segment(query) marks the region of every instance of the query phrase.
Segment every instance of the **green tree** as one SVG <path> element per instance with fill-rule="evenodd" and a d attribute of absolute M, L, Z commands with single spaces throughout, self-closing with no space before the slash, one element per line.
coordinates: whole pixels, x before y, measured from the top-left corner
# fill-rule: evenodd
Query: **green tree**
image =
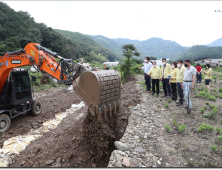
<path fill-rule="evenodd" d="M 127 78 L 129 77 L 130 73 L 131 66 L 132 62 L 131 60 L 133 57 L 134 56 L 138 56 L 136 57 L 140 56 L 140 54 L 137 50 L 135 46 L 132 44 L 125 44 L 127 45 L 123 45 L 122 47 L 123 57 L 124 55 L 125 59 L 123 59 L 123 62 L 120 67 L 122 82 L 124 83 Z"/>

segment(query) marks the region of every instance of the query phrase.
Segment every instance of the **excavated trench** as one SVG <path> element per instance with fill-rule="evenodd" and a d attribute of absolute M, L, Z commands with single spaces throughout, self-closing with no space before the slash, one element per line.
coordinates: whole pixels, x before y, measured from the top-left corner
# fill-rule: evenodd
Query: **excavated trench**
<path fill-rule="evenodd" d="M 106 121 L 98 122 L 98 120 L 89 113 L 86 106 L 83 107 L 74 113 L 63 119 L 56 129 L 50 131 L 44 134 L 42 138 L 38 139 L 30 144 L 27 148 L 18 155 L 11 155 L 11 158 L 9 167 L 107 167 L 112 151 L 115 150 L 114 142 L 120 140 L 124 133 L 128 122 L 128 106 L 134 106 L 140 103 L 141 92 L 140 92 L 134 88 L 136 81 L 136 79 L 132 77 L 122 86 L 121 95 L 121 100 L 122 100 L 120 113 Z"/>

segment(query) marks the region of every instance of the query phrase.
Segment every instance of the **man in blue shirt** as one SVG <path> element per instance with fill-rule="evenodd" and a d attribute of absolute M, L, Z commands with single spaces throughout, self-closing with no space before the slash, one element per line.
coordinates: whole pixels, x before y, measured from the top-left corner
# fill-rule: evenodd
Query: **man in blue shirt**
<path fill-rule="evenodd" d="M 147 89 L 148 92 L 150 92 L 151 86 L 150 82 L 150 78 L 147 74 L 150 70 L 152 66 L 152 64 L 150 62 L 150 57 L 146 57 L 145 59 L 145 63 L 143 67 L 139 67 L 138 69 L 140 69 L 144 70 L 144 76 L 145 82 Z"/>

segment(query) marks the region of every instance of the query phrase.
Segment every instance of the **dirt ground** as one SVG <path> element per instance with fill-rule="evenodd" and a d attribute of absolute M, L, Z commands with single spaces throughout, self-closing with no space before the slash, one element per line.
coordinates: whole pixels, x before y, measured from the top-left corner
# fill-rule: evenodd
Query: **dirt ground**
<path fill-rule="evenodd" d="M 219 112 L 222 111 L 221 107 L 222 99 L 217 96 L 216 101 L 208 101 L 208 99 L 194 98 L 194 93 L 199 94 L 198 87 L 204 86 L 204 81 L 198 86 L 196 84 L 196 90 L 193 91 L 191 97 L 193 109 L 190 114 L 187 114 L 186 110 L 184 109 L 185 105 L 179 106 L 179 108 L 173 100 L 169 105 L 169 109 L 165 107 L 165 102 L 169 100 L 161 97 L 164 93 L 162 92 L 159 97 L 153 96 L 143 90 L 143 93 L 150 106 L 151 109 L 155 110 L 155 114 L 154 121 L 161 127 L 156 135 L 157 151 L 156 151 L 163 159 L 161 166 L 162 167 L 222 167 L 222 153 L 220 150 L 222 143 L 218 138 L 219 134 L 216 131 L 216 127 L 222 128 L 221 120 L 222 118 L 222 114 L 217 113 L 215 119 L 211 119 L 202 117 L 202 113 L 200 111 L 201 108 L 208 106 L 204 113 L 210 113 L 209 105 L 205 105 L 207 101 L 212 105 L 214 105 L 219 108 Z M 213 127 L 214 127 L 214 131 L 210 132 L 209 131 L 197 132 L 197 130 L 203 121 Z M 210 85 L 211 89 L 213 93 L 215 88 L 219 95 L 218 89 L 221 85 L 222 81 L 218 79 L 216 84 L 213 79 Z M 186 129 L 183 133 L 179 133 L 178 128 L 173 122 L 174 119 L 179 125 L 183 124 L 186 125 Z M 172 131 L 168 132 L 165 129 L 165 125 L 169 125 Z M 210 145 L 215 145 L 216 143 L 217 147 L 216 151 L 212 150 Z M 138 80 L 143 81 L 143 76 L 138 76 Z M 139 89 L 142 90 L 140 85 Z"/>
<path fill-rule="evenodd" d="M 114 142 L 120 139 L 124 133 L 128 122 L 127 111 L 128 113 L 128 106 L 134 106 L 140 103 L 141 92 L 135 89 L 134 86 L 137 80 L 135 78 L 131 78 L 122 86 L 121 97 L 122 101 L 121 112 L 114 116 L 109 121 L 100 123 L 88 113 L 86 105 L 79 110 L 63 119 L 60 123 L 57 128 L 46 133 L 40 138 L 28 145 L 27 148 L 18 155 L 11 155 L 10 167 L 107 167 L 111 153 L 115 149 Z M 37 121 L 41 127 L 41 123 L 52 117 L 57 113 L 71 107 L 71 104 L 79 103 L 80 99 L 74 95 L 74 92 L 61 89 L 53 94 L 50 90 L 47 97 L 43 92 L 36 97 L 42 102 L 43 111 L 42 116 L 38 116 L 38 118 L 30 117 L 28 120 L 27 117 L 23 116 L 14 121 L 13 125 L 10 130 L 4 135 L 4 139 L 22 134 L 26 133 L 30 129 L 31 123 Z M 15 124 L 19 130 L 16 131 Z M 11 130 L 13 133 L 9 134 Z"/>
<path fill-rule="evenodd" d="M 72 104 L 75 104 L 80 102 L 81 101 L 78 96 L 75 95 L 73 91 L 69 91 L 64 88 L 65 87 L 60 87 L 58 88 L 54 88 L 40 92 L 36 93 L 35 94 L 34 98 L 35 98 L 41 102 L 42 107 L 42 111 L 41 116 L 34 116 L 26 114 L 25 115 L 21 115 L 12 119 L 11 122 L 11 126 L 7 132 L 1 134 L 0 143 L 0 147 L 2 147 L 3 142 L 8 139 L 15 136 L 19 135 L 23 135 L 27 133 L 31 128 L 37 128 L 42 126 L 43 122 L 45 122 L 50 119 L 54 118 L 55 114 L 62 112 L 71 107 Z"/>

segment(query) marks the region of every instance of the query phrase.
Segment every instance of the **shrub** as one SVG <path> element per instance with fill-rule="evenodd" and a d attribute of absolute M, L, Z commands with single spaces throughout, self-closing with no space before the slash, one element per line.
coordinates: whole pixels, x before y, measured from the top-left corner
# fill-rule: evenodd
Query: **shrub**
<path fill-rule="evenodd" d="M 207 110 L 207 106 L 206 106 L 202 108 L 205 110 Z"/>
<path fill-rule="evenodd" d="M 168 99 L 168 103 L 171 103 L 173 101 L 170 99 Z"/>
<path fill-rule="evenodd" d="M 222 92 L 222 87 L 220 87 L 219 90 L 219 92 Z"/>
<path fill-rule="evenodd" d="M 212 131 L 215 129 L 213 127 L 209 125 L 204 122 L 199 126 L 200 127 L 196 130 L 199 132 L 206 131 L 204 130 Z"/>
<path fill-rule="evenodd" d="M 204 113 L 205 109 L 203 108 L 200 109 L 201 113 Z"/>
<path fill-rule="evenodd" d="M 222 98 L 222 93 L 220 93 L 219 98 Z"/>
<path fill-rule="evenodd" d="M 177 127 L 180 125 L 176 122 L 175 117 L 174 115 L 173 124 Z"/>
<path fill-rule="evenodd" d="M 217 145 L 210 145 L 210 146 L 212 150 L 212 151 L 216 151 L 217 147 Z"/>
<path fill-rule="evenodd" d="M 209 102 L 206 102 L 206 105 L 209 105 Z"/>
<path fill-rule="evenodd" d="M 216 126 L 216 131 L 218 135 L 221 131 L 221 128 L 217 128 Z"/>
<path fill-rule="evenodd" d="M 209 96 L 208 99 L 211 101 L 215 101 L 217 99 L 213 96 Z"/>
<path fill-rule="evenodd" d="M 178 129 L 180 133 L 184 132 L 186 129 L 186 125 L 182 125 L 184 124 L 180 125 Z"/>
<path fill-rule="evenodd" d="M 167 125 L 165 125 L 165 130 L 168 132 L 172 131 L 171 130 L 169 126 Z"/>
<path fill-rule="evenodd" d="M 210 108 L 213 109 L 215 108 L 215 105 L 210 105 L 209 103 Z"/>

